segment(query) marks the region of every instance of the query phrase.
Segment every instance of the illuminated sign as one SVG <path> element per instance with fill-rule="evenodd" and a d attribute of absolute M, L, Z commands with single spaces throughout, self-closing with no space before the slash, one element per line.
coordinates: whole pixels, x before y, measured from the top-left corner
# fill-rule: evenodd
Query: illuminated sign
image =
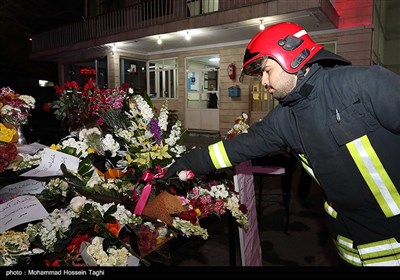
<path fill-rule="evenodd" d="M 96 71 L 95 69 L 85 68 L 81 68 L 80 70 L 80 74 L 85 75 L 96 75 Z"/>

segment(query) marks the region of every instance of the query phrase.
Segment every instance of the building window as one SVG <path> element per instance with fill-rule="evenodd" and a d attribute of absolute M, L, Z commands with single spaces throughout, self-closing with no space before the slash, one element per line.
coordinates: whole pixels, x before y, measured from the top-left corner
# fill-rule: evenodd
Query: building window
<path fill-rule="evenodd" d="M 148 87 L 148 92 L 151 98 L 162 98 L 160 99 L 169 98 L 177 98 L 177 92 L 178 78 L 177 71 L 178 73 L 177 61 L 176 57 L 171 59 L 166 59 L 151 61 L 148 62 L 148 82 L 147 89 Z"/>
<path fill-rule="evenodd" d="M 146 61 L 140 61 L 121 58 L 120 61 L 120 79 L 121 85 L 125 83 L 137 93 L 141 93 L 146 91 L 146 82 L 147 78 L 146 71 Z"/>
<path fill-rule="evenodd" d="M 107 62 L 106 58 L 97 59 L 90 61 L 84 62 L 80 62 L 69 64 L 64 65 L 64 82 L 69 81 L 75 81 L 82 86 L 88 82 L 89 78 L 94 78 L 99 88 L 108 87 L 107 72 Z"/>

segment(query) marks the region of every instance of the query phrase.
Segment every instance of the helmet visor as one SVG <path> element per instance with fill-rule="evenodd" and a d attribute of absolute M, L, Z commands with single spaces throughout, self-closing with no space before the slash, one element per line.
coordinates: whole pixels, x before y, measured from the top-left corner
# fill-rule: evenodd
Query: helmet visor
<path fill-rule="evenodd" d="M 262 64 L 264 60 L 268 58 L 268 56 L 262 56 L 264 57 L 260 57 L 249 63 L 243 67 L 242 71 L 245 75 L 252 76 L 261 76 L 262 74 Z"/>

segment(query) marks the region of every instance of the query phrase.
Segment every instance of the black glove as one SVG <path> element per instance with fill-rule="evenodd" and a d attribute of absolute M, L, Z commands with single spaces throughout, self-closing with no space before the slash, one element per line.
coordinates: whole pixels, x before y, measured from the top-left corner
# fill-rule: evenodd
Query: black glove
<path fill-rule="evenodd" d="M 210 171 L 215 170 L 208 152 L 208 148 L 195 148 L 185 153 L 172 164 L 168 169 L 166 173 L 163 178 L 167 179 L 173 176 L 176 176 L 179 171 L 185 170 L 189 170 L 193 171 L 193 172 L 196 177 L 202 175 L 206 174 Z"/>

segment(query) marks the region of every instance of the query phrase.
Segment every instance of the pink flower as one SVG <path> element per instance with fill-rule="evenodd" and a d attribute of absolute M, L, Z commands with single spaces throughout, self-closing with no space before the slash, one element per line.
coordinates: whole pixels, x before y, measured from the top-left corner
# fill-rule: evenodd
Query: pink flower
<path fill-rule="evenodd" d="M 194 174 L 192 170 L 183 170 L 179 172 L 178 176 L 181 181 L 186 181 L 194 179 Z"/>

